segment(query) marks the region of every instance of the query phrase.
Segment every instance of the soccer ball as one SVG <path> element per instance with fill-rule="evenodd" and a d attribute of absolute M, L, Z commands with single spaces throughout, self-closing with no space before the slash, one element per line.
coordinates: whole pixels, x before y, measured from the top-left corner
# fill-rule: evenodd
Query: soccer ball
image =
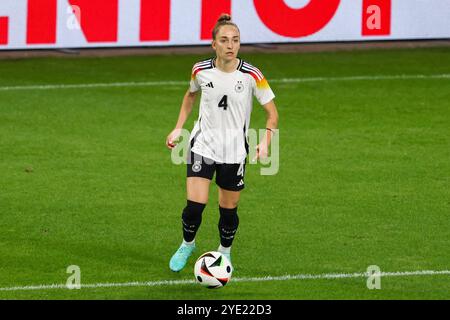
<path fill-rule="evenodd" d="M 227 258 L 223 254 L 219 252 L 212 251 L 205 253 L 198 258 L 195 264 L 194 270 L 194 274 L 197 282 L 202 285 L 208 288 L 220 288 L 226 285 L 229 281 L 233 272 L 231 264 Z"/>

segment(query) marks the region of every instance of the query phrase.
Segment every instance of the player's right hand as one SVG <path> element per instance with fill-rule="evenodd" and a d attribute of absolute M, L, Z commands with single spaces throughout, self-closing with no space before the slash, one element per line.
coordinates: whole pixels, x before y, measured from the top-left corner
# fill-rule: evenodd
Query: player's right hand
<path fill-rule="evenodd" d="M 169 149 L 173 149 L 176 146 L 178 138 L 180 137 L 182 129 L 175 128 L 167 137 L 166 140 L 166 145 Z"/>

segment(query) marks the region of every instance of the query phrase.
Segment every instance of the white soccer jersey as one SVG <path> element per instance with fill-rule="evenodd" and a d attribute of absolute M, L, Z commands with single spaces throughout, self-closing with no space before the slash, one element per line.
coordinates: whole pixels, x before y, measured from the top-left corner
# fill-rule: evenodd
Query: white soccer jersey
<path fill-rule="evenodd" d="M 197 63 L 193 66 L 190 87 L 190 92 L 201 90 L 199 117 L 190 136 L 190 146 L 192 151 L 202 156 L 221 163 L 243 163 L 248 153 L 248 131 L 253 102 L 253 95 L 257 98 L 258 102 L 263 105 L 271 101 L 275 96 L 260 70 L 240 59 L 238 67 L 234 72 L 228 73 L 219 70 L 215 65 L 215 59 L 209 59 Z"/>

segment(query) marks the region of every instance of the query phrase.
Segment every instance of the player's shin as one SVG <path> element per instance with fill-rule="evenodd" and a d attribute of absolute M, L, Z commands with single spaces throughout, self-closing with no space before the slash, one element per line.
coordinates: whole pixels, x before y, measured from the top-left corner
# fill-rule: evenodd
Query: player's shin
<path fill-rule="evenodd" d="M 185 243 L 190 243 L 194 241 L 197 232 L 200 226 L 202 219 L 202 213 L 206 205 L 204 204 L 188 200 L 187 201 L 187 205 L 184 209 L 182 214 L 183 236 Z"/>
<path fill-rule="evenodd" d="M 219 250 L 225 253 L 229 253 L 230 248 L 232 244 L 239 225 L 239 218 L 237 212 L 237 207 L 232 209 L 224 208 L 219 206 L 220 213 L 220 217 L 218 226 L 219 230 L 221 247 L 220 245 Z"/>

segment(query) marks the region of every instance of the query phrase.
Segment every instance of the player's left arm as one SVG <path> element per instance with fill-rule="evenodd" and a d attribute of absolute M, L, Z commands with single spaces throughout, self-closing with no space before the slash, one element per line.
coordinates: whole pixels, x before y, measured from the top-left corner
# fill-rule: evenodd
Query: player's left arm
<path fill-rule="evenodd" d="M 265 134 L 262 140 L 256 147 L 256 156 L 254 160 L 261 158 L 265 158 L 268 156 L 268 152 L 272 137 L 278 127 L 278 113 L 277 108 L 273 100 L 270 101 L 262 106 L 266 113 L 266 125 Z"/>

